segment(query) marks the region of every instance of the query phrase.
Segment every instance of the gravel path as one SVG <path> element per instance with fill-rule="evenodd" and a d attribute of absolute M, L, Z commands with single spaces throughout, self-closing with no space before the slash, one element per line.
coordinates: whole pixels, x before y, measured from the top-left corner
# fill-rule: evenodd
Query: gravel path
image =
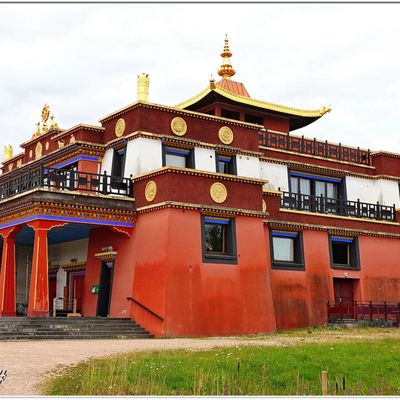
<path fill-rule="evenodd" d="M 334 342 L 361 339 L 400 338 L 400 329 L 390 329 L 367 331 L 347 329 L 342 331 L 324 331 L 308 334 L 304 331 L 294 334 L 274 334 L 250 338 L 239 337 L 196 339 L 144 339 L 122 340 L 84 340 L 0 342 L 0 370 L 7 369 L 7 376 L 4 382 L 0 384 L 0 396 L 17 396 L 40 395 L 37 385 L 48 374 L 56 369 L 77 363 L 88 358 L 105 356 L 122 352 L 159 349 L 175 349 L 182 348 L 194 350 L 208 349 L 215 347 L 242 345 L 287 346 L 302 343 Z"/>

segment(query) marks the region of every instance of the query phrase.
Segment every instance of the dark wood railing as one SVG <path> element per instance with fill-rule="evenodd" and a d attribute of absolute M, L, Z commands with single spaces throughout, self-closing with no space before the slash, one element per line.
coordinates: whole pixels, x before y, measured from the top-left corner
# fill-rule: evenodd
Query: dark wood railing
<path fill-rule="evenodd" d="M 270 132 L 267 130 L 260 131 L 259 144 L 271 148 L 295 152 L 297 153 L 344 161 L 367 165 L 371 164 L 370 150 L 363 150 L 358 147 L 354 148 L 331 143 L 327 141 L 319 141 L 316 139 L 311 139 L 281 133 Z"/>
<path fill-rule="evenodd" d="M 107 173 L 99 174 L 76 171 L 68 169 L 64 169 L 50 168 L 42 166 L 35 169 L 22 171 L 20 173 L 11 175 L 4 179 L 0 180 L 0 201 L 36 188 L 48 188 L 50 189 L 89 192 L 97 193 L 106 195 L 115 194 L 119 195 L 132 196 L 132 181 L 128 178 L 118 177 L 105 174 Z"/>
<path fill-rule="evenodd" d="M 131 301 L 149 313 L 161 321 L 164 321 L 164 318 L 159 315 L 145 306 L 141 303 L 135 299 L 131 297 L 129 297 L 125 298 L 129 301 Z"/>
<path fill-rule="evenodd" d="M 395 205 L 389 206 L 379 204 L 379 202 L 375 203 L 368 203 L 362 202 L 358 199 L 355 201 L 351 201 L 340 198 L 330 198 L 322 196 L 314 196 L 296 193 L 284 192 L 281 199 L 281 207 L 294 210 L 314 212 L 329 214 L 334 214 L 342 216 L 373 219 L 377 220 L 394 221 L 396 220 L 396 209 Z"/>
<path fill-rule="evenodd" d="M 330 321 L 342 321 L 348 319 L 373 321 L 378 320 L 386 322 L 389 321 L 396 321 L 398 327 L 400 324 L 400 303 L 388 302 L 375 302 L 371 301 L 367 302 L 360 302 L 354 301 L 353 303 L 347 304 L 340 303 L 336 304 L 327 303 L 328 319 Z"/>

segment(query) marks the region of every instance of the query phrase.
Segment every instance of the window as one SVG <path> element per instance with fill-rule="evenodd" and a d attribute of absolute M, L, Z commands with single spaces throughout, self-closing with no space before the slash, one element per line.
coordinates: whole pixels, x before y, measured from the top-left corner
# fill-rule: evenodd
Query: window
<path fill-rule="evenodd" d="M 262 125 L 263 127 L 264 123 L 264 118 L 262 117 L 249 114 L 245 114 L 245 122 L 253 123 L 255 124 Z"/>
<path fill-rule="evenodd" d="M 121 149 L 113 149 L 113 155 L 112 166 L 111 175 L 117 177 L 124 177 L 125 159 L 126 151 L 126 147 L 125 147 Z"/>
<path fill-rule="evenodd" d="M 290 197 L 297 201 L 297 208 L 317 212 L 326 213 L 338 213 L 339 209 L 339 204 L 338 200 L 339 196 L 344 194 L 344 190 L 341 178 L 339 179 L 319 176 L 315 176 L 294 172 L 290 173 Z"/>
<path fill-rule="evenodd" d="M 169 146 L 163 146 L 163 166 L 173 166 L 183 168 L 194 168 L 194 154 L 193 149 L 180 148 Z"/>
<path fill-rule="evenodd" d="M 330 244 L 331 264 L 332 268 L 345 269 L 359 269 L 358 243 L 356 238 L 350 238 L 331 236 L 329 240 L 330 240 Z"/>
<path fill-rule="evenodd" d="M 225 109 L 221 109 L 221 117 L 237 120 L 240 120 L 240 113 L 238 112 Z"/>
<path fill-rule="evenodd" d="M 271 231 L 271 247 L 272 269 L 283 269 L 304 270 L 304 265 L 303 248 L 301 232 L 291 232 Z"/>
<path fill-rule="evenodd" d="M 202 244 L 203 262 L 208 263 L 214 263 L 237 264 L 236 244 L 235 225 L 235 220 L 232 219 L 202 216 L 201 222 L 202 226 Z"/>
<path fill-rule="evenodd" d="M 226 174 L 230 174 L 235 175 L 237 174 L 236 169 L 236 157 L 234 156 L 229 156 L 216 153 L 216 172 Z"/>

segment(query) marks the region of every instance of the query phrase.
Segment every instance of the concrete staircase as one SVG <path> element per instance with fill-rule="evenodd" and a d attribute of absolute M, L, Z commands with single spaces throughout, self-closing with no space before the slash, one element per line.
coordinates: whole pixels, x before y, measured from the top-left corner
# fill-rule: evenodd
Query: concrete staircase
<path fill-rule="evenodd" d="M 38 318 L 16 317 L 0 317 L 0 341 L 31 340 L 88 339 L 115 339 L 152 338 L 153 336 L 132 320 L 125 318 L 66 318 L 60 317 Z"/>

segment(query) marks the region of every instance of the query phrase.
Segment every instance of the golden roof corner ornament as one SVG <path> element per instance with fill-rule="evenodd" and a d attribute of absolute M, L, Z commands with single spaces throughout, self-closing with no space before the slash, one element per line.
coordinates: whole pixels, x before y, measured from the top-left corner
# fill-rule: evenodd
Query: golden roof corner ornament
<path fill-rule="evenodd" d="M 37 122 L 36 126 L 36 130 L 33 135 L 33 138 L 35 138 L 39 136 L 40 134 L 40 122 Z"/>
<path fill-rule="evenodd" d="M 209 81 L 210 90 L 211 88 L 212 90 L 216 88 L 216 85 L 215 80 L 212 74 Z"/>
<path fill-rule="evenodd" d="M 54 115 L 53 114 L 50 118 L 50 129 L 58 129 L 58 124 L 56 123 Z"/>
<path fill-rule="evenodd" d="M 230 58 L 232 54 L 229 47 L 229 41 L 227 35 L 226 35 L 224 43 L 224 48 L 220 56 L 224 59 L 223 60 L 222 64 L 218 70 L 218 74 L 223 78 L 221 79 L 231 79 L 232 76 L 235 75 L 236 71 L 234 69 L 231 64 Z"/>
<path fill-rule="evenodd" d="M 321 115 L 323 115 L 329 112 L 331 112 L 332 108 L 330 104 L 329 106 L 325 107 L 327 106 L 323 106 L 320 111 L 321 111 Z"/>
<path fill-rule="evenodd" d="M 12 158 L 13 154 L 13 149 L 12 145 L 8 145 L 4 147 L 4 161 L 6 161 Z"/>

